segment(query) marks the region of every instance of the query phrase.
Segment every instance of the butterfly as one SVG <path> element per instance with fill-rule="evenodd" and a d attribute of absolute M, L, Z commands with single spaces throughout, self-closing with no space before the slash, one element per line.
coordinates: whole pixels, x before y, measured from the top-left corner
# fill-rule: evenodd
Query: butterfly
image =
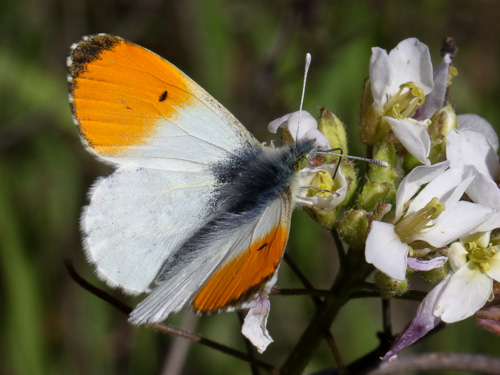
<path fill-rule="evenodd" d="M 288 238 L 296 191 L 295 182 L 300 164 L 317 150 L 313 140 L 305 139 L 280 147 L 265 147 L 227 110 L 197 84 L 173 65 L 151 51 L 116 36 L 100 34 L 87 37 L 72 46 L 67 60 L 68 70 L 69 99 L 74 121 L 84 145 L 97 159 L 114 167 L 114 172 L 97 180 L 89 192 L 89 204 L 82 210 L 81 223 L 86 258 L 94 267 L 99 278 L 130 295 L 149 294 L 132 312 L 129 319 L 134 324 L 159 322 L 189 305 L 195 313 L 206 314 L 239 308 L 257 297 L 274 275 L 280 263 Z"/>

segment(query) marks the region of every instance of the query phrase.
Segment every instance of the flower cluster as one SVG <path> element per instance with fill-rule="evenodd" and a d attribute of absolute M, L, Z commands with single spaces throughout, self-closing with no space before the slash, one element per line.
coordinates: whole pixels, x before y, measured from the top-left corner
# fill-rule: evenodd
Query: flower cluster
<path fill-rule="evenodd" d="M 337 234 L 350 248 L 349 254 L 362 253 L 360 268 L 372 264 L 375 270 L 375 284 L 383 298 L 397 297 L 409 291 L 408 277 L 417 274 L 435 285 L 422 301 L 414 318 L 400 334 L 384 359 L 394 358 L 403 349 L 425 335 L 440 322 L 452 323 L 468 318 L 482 309 L 480 325 L 500 334 L 500 307 L 485 307 L 488 301 L 495 299 L 497 305 L 500 277 L 500 191 L 497 182 L 500 178 L 500 166 L 497 154 L 499 143 L 495 130 L 485 119 L 473 114 L 457 115 L 447 100 L 447 95 L 452 79 L 457 73 L 453 65 L 453 48 L 444 49 L 441 65 L 434 71 L 427 46 L 413 37 L 403 41 L 389 53 L 378 47 L 372 49 L 368 78 L 363 89 L 360 125 L 361 141 L 367 146 L 369 155 L 387 166 L 372 165 L 362 186 L 352 162 L 335 154 L 334 149 L 347 154 L 347 141 L 344 124 L 332 113 L 322 108 L 319 122 L 306 111 L 291 113 L 270 123 L 269 131 L 276 134 L 280 128 L 283 142 L 292 143 L 300 139 L 314 139 L 319 152 L 298 172 L 297 204 L 304 208 L 318 223 Z M 244 333 L 262 352 L 272 340 L 266 329 L 269 307 L 268 294 L 276 278 L 251 307 L 243 328 Z M 360 272 L 359 280 L 363 281 L 369 273 Z"/>
<path fill-rule="evenodd" d="M 402 349 L 426 334 L 441 321 L 452 323 L 470 317 L 493 298 L 493 281 L 500 281 L 500 243 L 496 241 L 495 229 L 500 228 L 499 188 L 496 181 L 500 176 L 500 167 L 497 154 L 498 138 L 494 130 L 487 121 L 476 115 L 456 115 L 447 103 L 445 94 L 454 71 L 451 67 L 451 54 L 445 54 L 439 68 L 433 73 L 427 46 L 414 39 L 406 39 L 388 54 L 379 48 L 373 48 L 369 81 L 374 102 L 366 104 L 375 108 L 370 120 L 364 122 L 366 132 L 375 134 L 374 148 L 390 142 L 392 134 L 403 148 L 401 180 L 398 186 L 392 211 L 372 223 L 366 239 L 365 259 L 388 277 L 398 282 L 405 282 L 409 273 L 434 271 L 435 278 L 442 279 L 422 302 L 416 316 L 384 358 L 391 359 Z"/>
<path fill-rule="evenodd" d="M 457 115 L 446 98 L 452 79 L 457 73 L 453 65 L 453 48 L 444 49 L 440 66 L 434 71 L 428 47 L 413 37 L 403 41 L 389 53 L 378 47 L 372 49 L 368 79 L 365 83 L 362 100 L 360 125 L 361 141 L 367 146 L 369 155 L 387 163 L 388 167 L 371 166 L 364 183 L 359 190 L 357 172 L 349 160 L 343 159 L 338 169 L 339 158 L 332 155 L 315 157 L 299 174 L 298 203 L 320 224 L 331 230 L 335 230 L 352 251 L 364 251 L 365 261 L 376 269 L 375 282 L 384 298 L 402 295 L 408 290 L 408 276 L 418 273 L 435 285 L 422 302 L 415 317 L 400 335 L 384 359 L 394 358 L 398 352 L 422 337 L 440 322 L 452 323 L 470 317 L 494 298 L 494 282 L 500 280 L 500 193 L 497 182 L 500 177 L 500 166 L 497 154 L 499 146 L 497 134 L 486 120 L 473 114 Z M 273 134 L 281 127 L 284 141 L 293 142 L 303 138 L 315 139 L 319 150 L 340 149 L 347 154 L 347 142 L 344 126 L 334 114 L 322 109 L 319 123 L 306 111 L 289 114 L 270 123 L 269 129 Z M 500 331 L 498 318 L 492 330 Z"/>

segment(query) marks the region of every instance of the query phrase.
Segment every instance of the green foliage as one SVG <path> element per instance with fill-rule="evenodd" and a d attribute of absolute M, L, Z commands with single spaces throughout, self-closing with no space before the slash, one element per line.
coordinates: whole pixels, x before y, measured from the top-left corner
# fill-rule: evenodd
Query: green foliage
<path fill-rule="evenodd" d="M 433 57 L 437 59 L 442 37 L 449 35 L 456 38 L 461 49 L 455 61 L 460 74 L 454 79 L 453 103 L 458 113 L 478 112 L 499 129 L 500 108 L 497 103 L 500 90 L 498 36 L 500 4 L 494 2 L 440 1 L 401 2 L 389 1 L 219 1 L 199 0 L 172 2 L 103 2 L 51 0 L 47 2 L 0 1 L 0 163 L 0 259 L 1 285 L 0 374 L 158 374 L 172 339 L 145 329 L 130 327 L 125 316 L 76 285 L 68 276 L 61 260 L 72 257 L 80 274 L 103 288 L 84 259 L 78 226 L 79 215 L 92 181 L 109 170 L 92 159 L 81 145 L 71 119 L 67 97 L 65 61 L 69 46 L 86 34 L 105 32 L 119 35 L 151 49 L 174 63 L 224 104 L 262 141 L 269 140 L 266 123 L 299 107 L 305 52 L 311 52 L 313 57 L 304 108 L 317 116 L 322 105 L 333 111 L 347 126 L 350 153 L 359 155 L 359 109 L 363 80 L 368 74 L 370 48 L 376 45 L 389 49 L 405 38 L 413 35 L 430 46 Z M 328 234 L 300 212 L 294 218 L 288 251 L 319 289 L 330 284 L 338 266 Z M 280 365 L 315 311 L 309 297 L 272 297 L 272 310 L 268 328 L 275 341 L 262 358 Z M 332 331 L 346 361 L 353 360 L 375 347 L 379 313 L 373 311 L 373 301 L 357 300 L 341 311 Z M 455 343 L 464 343 L 455 350 L 479 350 L 499 355 L 493 336 L 474 327 L 471 320 L 443 331 L 414 350 L 454 349 Z M 228 374 L 251 372 L 245 363 L 193 343 L 183 373 Z M 201 318 L 196 330 L 220 342 L 244 348 L 235 313 Z M 323 347 L 309 365 L 308 372 L 334 366 L 329 349 Z M 302 287 L 286 264 L 281 265 L 279 287 Z M 416 304 L 399 310 L 403 326 L 415 310 Z M 181 324 L 181 315 L 172 318 L 172 324 Z"/>

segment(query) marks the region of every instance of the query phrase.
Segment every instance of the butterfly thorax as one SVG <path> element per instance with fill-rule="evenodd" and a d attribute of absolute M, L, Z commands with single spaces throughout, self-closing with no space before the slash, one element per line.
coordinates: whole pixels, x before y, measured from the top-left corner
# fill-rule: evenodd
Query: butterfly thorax
<path fill-rule="evenodd" d="M 213 214 L 206 224 L 181 246 L 165 263 L 156 279 L 156 284 L 173 276 L 187 263 L 203 252 L 203 247 L 214 242 L 216 238 L 224 237 L 224 233 L 235 231 L 253 221 L 276 199 L 293 200 L 293 181 L 296 177 L 300 161 L 315 150 L 315 143 L 311 140 L 307 140 L 277 148 L 268 147 L 243 152 L 238 156 L 212 167 L 212 171 L 219 182 L 219 187 L 213 198 Z"/>
<path fill-rule="evenodd" d="M 257 214 L 271 201 L 277 198 L 281 194 L 288 193 L 297 174 L 300 162 L 315 150 L 314 141 L 306 139 L 293 144 L 277 148 L 269 147 L 251 152 L 244 152 L 236 157 L 221 163 L 212 168 L 220 184 L 218 192 L 214 197 L 216 207 L 220 210 L 237 214 L 249 213 L 253 211 Z"/>

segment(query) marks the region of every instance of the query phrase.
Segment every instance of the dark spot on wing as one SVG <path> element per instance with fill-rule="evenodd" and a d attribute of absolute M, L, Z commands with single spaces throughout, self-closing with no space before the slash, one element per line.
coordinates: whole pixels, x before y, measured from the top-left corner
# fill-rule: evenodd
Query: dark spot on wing
<path fill-rule="evenodd" d="M 166 100 L 168 93 L 166 90 L 160 95 L 159 100 L 159 102 L 162 102 Z"/>
<path fill-rule="evenodd" d="M 260 251 L 269 245 L 267 244 L 269 243 L 265 243 L 259 247 L 256 251 Z"/>

